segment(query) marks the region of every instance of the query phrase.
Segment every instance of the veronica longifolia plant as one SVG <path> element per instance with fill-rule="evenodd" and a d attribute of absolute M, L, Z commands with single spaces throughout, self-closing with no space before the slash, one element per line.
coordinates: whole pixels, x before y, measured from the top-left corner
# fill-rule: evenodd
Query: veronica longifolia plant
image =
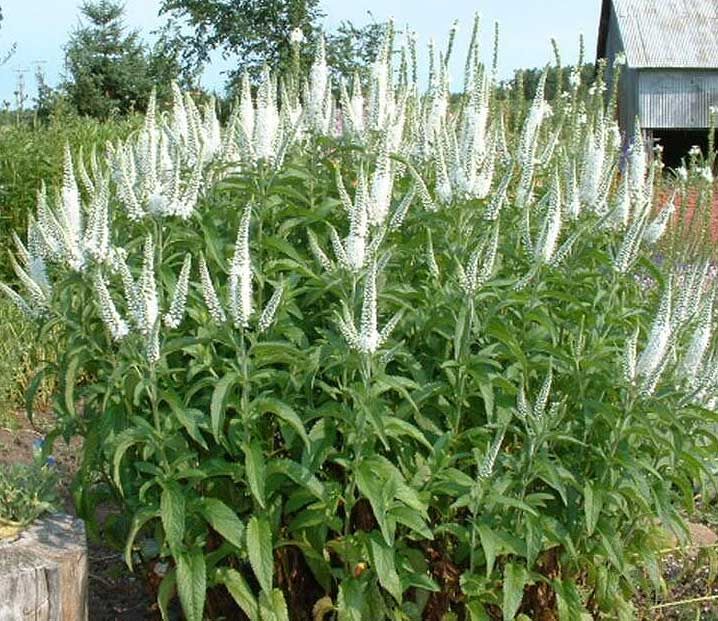
<path fill-rule="evenodd" d="M 421 91 L 415 38 L 407 36 L 403 48 L 390 23 L 366 75 L 340 77 L 336 94 L 325 44 L 320 39 L 309 74 L 279 75 L 264 67 L 255 86 L 243 76 L 237 105 L 222 126 L 211 99 L 202 103 L 175 87 L 171 110 L 159 115 L 153 98 L 140 131 L 88 158 L 68 147 L 60 187 L 42 188 L 24 240 L 16 239 L 15 279 L 0 290 L 45 331 L 59 330 L 63 347 L 43 373 L 58 373 L 54 437 L 84 435 L 83 464 L 74 489 L 79 509 L 94 534 L 102 531 L 93 517 L 97 503 L 111 498 L 122 509 L 104 523 L 104 532 L 123 532 L 127 564 L 169 560 L 157 597 L 163 617 L 175 592 L 189 621 L 216 616 L 284 620 L 336 612 L 339 619 L 488 618 L 493 615 L 576 618 L 628 610 L 635 583 L 657 560 L 658 526 L 682 533 L 680 506 L 700 483 L 705 461 L 714 455 L 718 381 L 711 263 L 682 245 L 671 216 L 678 199 L 654 216 L 655 197 L 664 182 L 636 136 L 622 176 L 614 98 L 603 98 L 605 62 L 590 89 L 575 72 L 549 105 L 545 97 L 546 70 L 531 104 L 524 101 L 520 78 L 512 91 L 496 83 L 496 65 L 480 61 L 478 18 L 467 55 L 464 92 L 450 95 L 448 69 L 455 41 L 432 48 L 427 91 Z M 706 163 L 695 153 L 685 174 L 677 176 L 680 191 L 695 182 L 707 190 Z M 302 38 L 293 33 L 293 53 L 301 53 Z"/>

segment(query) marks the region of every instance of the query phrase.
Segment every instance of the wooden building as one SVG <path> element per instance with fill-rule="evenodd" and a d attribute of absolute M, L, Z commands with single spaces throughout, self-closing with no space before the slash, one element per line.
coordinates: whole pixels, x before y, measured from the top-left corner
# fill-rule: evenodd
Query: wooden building
<path fill-rule="evenodd" d="M 718 105 L 718 0 L 602 0 L 597 57 L 607 59 L 610 83 L 615 58 L 619 54 L 625 55 L 619 94 L 619 122 L 625 136 L 629 138 L 633 135 L 635 120 L 639 120 L 646 136 L 664 146 L 667 156 L 679 157 L 695 144 L 705 148 L 710 108 Z"/>

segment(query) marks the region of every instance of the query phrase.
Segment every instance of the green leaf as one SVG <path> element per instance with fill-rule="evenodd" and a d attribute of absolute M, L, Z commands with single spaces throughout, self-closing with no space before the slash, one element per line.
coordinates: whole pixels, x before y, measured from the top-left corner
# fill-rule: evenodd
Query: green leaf
<path fill-rule="evenodd" d="M 455 324 L 455 329 L 453 339 L 453 352 L 455 360 L 459 360 L 463 351 L 464 333 L 466 326 L 467 308 L 466 304 L 462 304 L 459 311 L 459 315 L 456 319 Z"/>
<path fill-rule="evenodd" d="M 536 472 L 538 477 L 559 493 L 564 504 L 568 506 L 567 490 L 564 482 L 572 480 L 571 474 L 566 471 L 547 459 L 541 459 L 536 461 Z"/>
<path fill-rule="evenodd" d="M 50 369 L 50 365 L 46 365 L 35 373 L 25 392 L 24 398 L 25 404 L 25 410 L 29 420 L 33 424 L 34 403 L 37 392 L 39 390 L 46 375 Z"/>
<path fill-rule="evenodd" d="M 285 364 L 295 364 L 302 359 L 302 352 L 289 342 L 268 342 L 264 341 L 251 346 L 250 354 L 257 367 L 261 367 L 266 365 Z"/>
<path fill-rule="evenodd" d="M 155 507 L 142 508 L 134 514 L 129 534 L 126 541 L 124 551 L 124 556 L 125 562 L 129 569 L 132 570 L 132 549 L 136 536 L 143 526 L 150 520 L 160 516 L 160 510 Z"/>
<path fill-rule="evenodd" d="M 503 621 L 512 621 L 516 615 L 520 607 L 523 598 L 523 594 L 527 579 L 527 573 L 525 567 L 517 563 L 508 563 L 504 569 L 503 600 Z"/>
<path fill-rule="evenodd" d="M 324 501 L 325 493 L 324 486 L 307 468 L 300 464 L 291 460 L 285 459 L 275 459 L 270 462 L 267 468 L 267 478 L 275 473 L 280 473 L 288 477 L 296 483 L 302 486 L 319 499 Z"/>
<path fill-rule="evenodd" d="M 256 399 L 249 408 L 260 413 L 270 412 L 285 422 L 293 428 L 300 437 L 306 446 L 309 447 L 309 439 L 304 426 L 300 418 L 290 406 L 283 402 L 277 399 L 267 397 Z"/>
<path fill-rule="evenodd" d="M 266 475 L 265 470 L 265 463 L 261 445 L 257 440 L 253 440 L 249 445 L 243 447 L 245 455 L 245 468 L 250 489 L 255 499 L 261 508 L 265 508 L 266 504 L 265 495 Z"/>
<path fill-rule="evenodd" d="M 305 263 L 304 259 L 290 243 L 285 240 L 275 236 L 268 236 L 263 239 L 263 244 L 269 248 L 277 250 L 280 253 L 282 253 L 300 263 Z"/>
<path fill-rule="evenodd" d="M 621 546 L 621 542 L 614 537 L 608 535 L 599 529 L 598 532 L 609 560 L 615 567 L 618 571 L 623 572 L 624 570 L 624 561 L 623 552 Z"/>
<path fill-rule="evenodd" d="M 239 379 L 239 375 L 233 371 L 223 376 L 216 384 L 212 394 L 210 406 L 210 415 L 212 432 L 216 441 L 220 443 L 223 436 L 223 431 L 225 416 L 225 410 L 228 393 L 234 385 Z"/>
<path fill-rule="evenodd" d="M 75 354 L 71 359 L 66 368 L 63 380 L 64 384 L 64 401 L 65 407 L 69 415 L 74 417 L 76 414 L 74 399 L 74 391 L 76 384 L 76 380 L 81 360 L 81 356 Z"/>
<path fill-rule="evenodd" d="M 393 596 L 397 603 L 401 604 L 403 592 L 400 579 L 395 566 L 395 555 L 394 548 L 387 545 L 385 541 L 375 532 L 370 535 L 370 543 L 375 572 L 382 587 Z"/>
<path fill-rule="evenodd" d="M 183 409 L 176 411 L 177 418 L 180 423 L 186 430 L 192 439 L 200 445 L 203 449 L 208 450 L 208 446 L 201 432 L 200 428 L 203 424 L 206 415 L 200 410 L 193 408 Z"/>
<path fill-rule="evenodd" d="M 414 439 L 430 450 L 432 447 L 422 432 L 417 427 L 406 421 L 393 416 L 388 416 L 384 422 L 384 428 L 387 436 L 399 439 L 403 436 L 408 436 Z"/>
<path fill-rule="evenodd" d="M 365 584 L 353 578 L 346 578 L 340 585 L 337 605 L 338 613 L 338 621 L 364 621 L 362 611 L 364 604 L 364 596 Z"/>
<path fill-rule="evenodd" d="M 376 520 L 380 527 L 383 537 L 388 545 L 394 545 L 395 522 L 387 519 L 386 512 L 388 504 L 396 495 L 396 482 L 392 479 L 384 480 L 378 474 L 369 460 L 365 460 L 357 467 L 356 479 L 358 489 L 368 500 L 372 508 Z"/>
<path fill-rule="evenodd" d="M 179 485 L 176 481 L 169 481 L 162 484 L 163 489 L 160 500 L 160 514 L 167 541 L 173 553 L 181 544 L 184 538 L 185 522 L 185 498 Z"/>
<path fill-rule="evenodd" d="M 477 600 L 473 600 L 468 602 L 466 606 L 469 613 L 469 621 L 490 621 L 490 618 L 484 606 L 481 602 Z"/>
<path fill-rule="evenodd" d="M 500 541 L 492 529 L 484 524 L 480 524 L 477 528 L 486 560 L 486 575 L 489 579 L 493 569 L 498 549 L 500 545 Z"/>
<path fill-rule="evenodd" d="M 214 578 L 216 582 L 225 586 L 234 600 L 251 621 L 257 621 L 260 619 L 259 612 L 259 607 L 256 599 L 249 586 L 241 573 L 234 569 L 224 567 L 216 570 Z"/>
<path fill-rule="evenodd" d="M 247 526 L 247 547 L 250 564 L 262 590 L 268 593 L 272 588 L 273 566 L 273 549 L 271 529 L 268 521 L 264 516 L 260 517 L 255 515 L 250 520 Z"/>
<path fill-rule="evenodd" d="M 187 621 L 202 621 L 206 594 L 206 571 L 204 554 L 202 548 L 193 548 L 192 550 L 175 555 L 176 563 L 177 588 L 183 611 Z"/>
<path fill-rule="evenodd" d="M 261 621 L 289 621 L 289 617 L 286 603 L 283 592 L 278 589 L 273 589 L 269 592 L 261 591 L 259 599 L 259 605 Z"/>
<path fill-rule="evenodd" d="M 586 521 L 587 532 L 590 537 L 593 534 L 599 519 L 603 504 L 603 495 L 601 490 L 595 490 L 591 483 L 587 482 L 584 487 L 584 506 Z"/>
<path fill-rule="evenodd" d="M 180 337 L 169 340 L 163 345 L 162 350 L 163 355 L 166 356 L 177 351 L 193 352 L 194 346 L 206 343 L 210 340 L 206 338 L 200 338 L 193 336 L 183 336 L 185 337 Z"/>
<path fill-rule="evenodd" d="M 434 540 L 433 534 L 425 521 L 417 511 L 404 506 L 396 506 L 389 510 L 388 515 L 395 519 L 397 523 L 404 525 L 419 535 L 429 540 Z"/>
<path fill-rule="evenodd" d="M 171 392 L 166 392 L 161 396 L 170 406 L 172 412 L 181 425 L 183 426 L 191 438 L 206 450 L 208 449 L 206 442 L 200 431 L 200 424 L 203 420 L 205 416 L 200 410 L 193 408 L 185 408 L 182 403 L 178 395 Z"/>
<path fill-rule="evenodd" d="M 176 569 L 172 568 L 163 578 L 159 586 L 157 596 L 157 602 L 163 621 L 169 621 L 169 604 L 176 591 L 177 578 L 176 575 Z"/>
<path fill-rule="evenodd" d="M 494 417 L 494 406 L 495 400 L 493 384 L 489 380 L 488 382 L 479 382 L 479 388 L 485 407 L 487 419 L 489 421 L 493 421 Z"/>
<path fill-rule="evenodd" d="M 124 493 L 122 487 L 120 476 L 120 466 L 125 453 L 135 444 L 148 443 L 152 438 L 143 428 L 129 428 L 120 433 L 117 437 L 115 444 L 115 449 L 113 457 L 113 479 L 120 492 Z"/>
<path fill-rule="evenodd" d="M 577 620 L 590 619 L 591 615 L 586 615 L 586 610 L 582 603 L 582 598 L 575 585 L 571 580 L 562 581 L 555 578 L 551 584 L 557 596 L 557 604 L 559 621 L 573 621 Z"/>
<path fill-rule="evenodd" d="M 234 546 L 240 549 L 244 549 L 244 524 L 230 508 L 219 499 L 211 498 L 205 498 L 200 501 L 199 508 L 203 516 L 212 527 L 216 531 Z"/>

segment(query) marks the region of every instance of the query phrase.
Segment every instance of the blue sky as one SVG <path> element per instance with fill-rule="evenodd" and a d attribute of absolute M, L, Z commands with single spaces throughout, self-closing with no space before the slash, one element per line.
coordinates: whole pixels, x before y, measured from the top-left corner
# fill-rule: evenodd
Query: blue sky
<path fill-rule="evenodd" d="M 551 60 L 550 37 L 557 38 L 565 64 L 573 62 L 577 55 L 579 33 L 584 32 L 588 58 L 592 59 L 595 53 L 601 0 L 366 0 L 355 2 L 348 0 L 323 0 L 322 5 L 327 16 L 324 21 L 326 28 L 331 29 L 341 21 L 348 19 L 359 25 L 371 20 L 369 13 L 378 21 L 394 16 L 398 28 L 407 23 L 417 32 L 420 46 L 425 46 L 431 38 L 442 44 L 453 21 L 458 18 L 460 24 L 453 73 L 457 79 L 461 73 L 460 55 L 467 44 L 473 13 L 478 10 L 482 17 L 483 47 L 486 60 L 490 61 L 493 21 L 499 21 L 501 30 L 500 65 L 501 78 L 510 76 L 514 68 L 540 66 Z M 18 49 L 8 63 L 0 67 L 0 102 L 13 99 L 19 71 L 30 70 L 24 74 L 28 92 L 33 93 L 34 71 L 39 61 L 50 84 L 54 85 L 59 81 L 63 66 L 63 46 L 79 23 L 79 0 L 0 0 L 4 20 L 0 28 L 0 55 L 14 42 Z M 157 15 L 159 0 L 126 0 L 127 25 L 140 31 L 148 40 L 150 31 L 162 24 Z M 206 71 L 203 80 L 206 86 L 220 89 L 223 80 L 220 72 L 232 66 L 232 61 L 218 58 Z"/>

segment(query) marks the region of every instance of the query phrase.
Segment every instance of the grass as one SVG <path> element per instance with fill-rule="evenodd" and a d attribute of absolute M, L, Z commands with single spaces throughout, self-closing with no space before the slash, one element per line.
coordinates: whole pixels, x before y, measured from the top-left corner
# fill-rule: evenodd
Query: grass
<path fill-rule="evenodd" d="M 35 374 L 39 363 L 51 349 L 48 343 L 41 343 L 37 335 L 36 328 L 19 312 L 17 308 L 4 297 L 0 297 L 0 427 L 15 427 L 17 411 L 24 407 L 24 393 Z M 37 404 L 41 409 L 49 404 L 50 386 L 43 386 L 38 392 Z"/>

